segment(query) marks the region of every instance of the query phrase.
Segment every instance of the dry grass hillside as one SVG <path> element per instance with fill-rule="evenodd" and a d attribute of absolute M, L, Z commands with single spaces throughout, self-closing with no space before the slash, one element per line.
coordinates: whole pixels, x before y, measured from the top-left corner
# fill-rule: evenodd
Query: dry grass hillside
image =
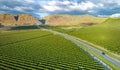
<path fill-rule="evenodd" d="M 36 24 L 39 25 L 42 23 L 34 17 L 30 15 L 26 14 L 22 14 L 17 16 L 13 16 L 8 14 L 0 14 L 0 25 L 7 26 L 17 26 L 15 25 L 19 26 L 32 25 Z M 16 18 L 17 18 L 17 19 L 16 20 Z"/>
<path fill-rule="evenodd" d="M 16 24 L 16 20 L 15 20 L 14 16 L 13 16 L 6 14 L 0 14 L 0 21 L 1 25 L 8 26 L 14 26 Z"/>
<path fill-rule="evenodd" d="M 48 25 L 55 26 L 80 26 L 83 25 L 81 26 L 88 25 L 98 24 L 103 22 L 107 19 L 105 18 L 100 18 L 92 16 L 87 14 L 87 15 L 76 16 L 66 15 L 58 15 L 48 16 L 44 18 L 46 21 L 47 26 Z"/>
<path fill-rule="evenodd" d="M 21 14 L 23 15 L 19 15 L 17 25 L 32 25 L 37 24 L 37 25 L 41 24 L 39 20 L 38 20 L 32 16 L 27 14 Z"/>

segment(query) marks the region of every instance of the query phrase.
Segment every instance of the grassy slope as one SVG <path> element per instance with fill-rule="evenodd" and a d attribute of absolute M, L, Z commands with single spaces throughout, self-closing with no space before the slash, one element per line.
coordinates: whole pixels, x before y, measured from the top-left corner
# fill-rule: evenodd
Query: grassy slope
<path fill-rule="evenodd" d="M 74 29 L 68 30 L 64 31 L 66 30 L 61 30 L 67 33 L 75 36 L 88 41 L 103 47 L 110 51 L 115 53 L 120 54 L 120 49 L 119 51 L 120 47 L 120 35 L 119 37 L 120 33 L 120 27 L 119 29 L 120 25 L 120 19 L 116 18 L 112 19 L 114 18 L 111 18 L 107 20 L 103 23 L 95 26 L 79 29 Z"/>
<path fill-rule="evenodd" d="M 0 46 L 0 61 L 5 61 L 1 63 L 3 64 L 7 63 L 10 64 L 11 66 L 14 65 L 9 63 L 13 62 L 15 66 L 16 65 L 20 65 L 19 64 L 24 62 L 24 61 L 28 63 L 28 64 L 30 63 L 34 64 L 31 66 L 37 65 L 39 64 L 39 68 L 41 66 L 44 68 L 55 69 L 53 68 L 68 69 L 78 69 L 79 67 L 81 68 L 90 69 L 94 69 L 98 68 L 102 69 L 102 67 L 95 61 L 86 53 L 82 51 L 83 50 L 77 48 L 76 45 L 75 45 L 64 39 L 59 36 L 50 34 L 50 33 L 42 31 L 29 31 L 31 32 L 25 31 L 27 32 L 23 31 L 25 32 L 20 32 L 4 33 L 6 34 L 2 33 L 0 35 L 0 44 L 2 44 L 2 46 Z M 19 60 L 21 62 L 16 62 Z M 14 63 L 15 62 L 17 63 Z"/>

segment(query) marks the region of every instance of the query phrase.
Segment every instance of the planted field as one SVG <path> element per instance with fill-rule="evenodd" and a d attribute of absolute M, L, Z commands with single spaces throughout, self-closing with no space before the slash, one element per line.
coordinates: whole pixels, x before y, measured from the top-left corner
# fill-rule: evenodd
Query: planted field
<path fill-rule="evenodd" d="M 39 31 L 34 31 L 14 32 L 4 33 L 0 33 L 0 69 L 35 69 L 67 69 L 67 70 L 71 69 L 75 70 L 76 69 L 82 69 L 89 70 L 93 69 L 104 70 L 104 68 L 96 61 L 92 58 L 85 52 L 81 49 L 76 47 L 76 45 L 75 45 L 69 41 L 57 35 L 54 35 L 48 32 L 37 30 Z"/>
<path fill-rule="evenodd" d="M 64 32 L 69 34 L 80 38 L 84 40 L 86 40 L 93 43 L 105 48 L 110 51 L 115 53 L 120 54 L 120 49 L 119 51 L 120 47 L 120 22 L 119 24 L 120 20 L 120 19 L 111 19 L 113 18 L 106 20 L 104 23 L 94 26 L 84 28 L 76 29 L 78 28 L 74 29 L 65 29 L 67 30 L 63 29 L 65 30 L 61 29 L 63 30 L 58 29 L 57 31 L 59 31 Z"/>

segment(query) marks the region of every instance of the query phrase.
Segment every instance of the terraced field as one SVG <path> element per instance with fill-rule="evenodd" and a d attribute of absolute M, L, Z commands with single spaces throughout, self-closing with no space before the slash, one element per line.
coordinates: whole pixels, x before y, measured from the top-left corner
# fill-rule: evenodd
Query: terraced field
<path fill-rule="evenodd" d="M 79 28 L 71 29 L 53 29 L 61 32 L 67 33 L 71 35 L 75 36 L 84 40 L 88 40 L 86 41 L 91 42 L 95 44 L 105 48 L 110 51 L 117 54 L 120 54 L 120 49 L 119 51 L 120 47 L 120 35 L 119 37 L 120 33 L 120 19 L 118 18 L 111 18 L 105 21 L 105 22 L 95 26 L 92 26 L 84 28 L 81 28 L 77 29 Z"/>
<path fill-rule="evenodd" d="M 0 69 L 35 69 L 51 69 L 58 69 L 69 70 L 71 69 L 76 70 L 81 69 L 90 70 L 95 69 L 100 70 L 104 70 L 104 68 L 96 61 L 85 52 L 81 49 L 76 47 L 76 45 L 75 45 L 69 41 L 57 35 L 54 35 L 48 32 L 43 31 L 39 30 L 35 31 L 31 31 L 7 32 L 0 33 Z"/>

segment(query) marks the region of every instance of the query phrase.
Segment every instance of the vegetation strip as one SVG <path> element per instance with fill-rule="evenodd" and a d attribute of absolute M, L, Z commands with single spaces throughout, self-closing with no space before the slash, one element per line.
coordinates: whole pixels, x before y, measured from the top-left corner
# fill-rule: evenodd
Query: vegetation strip
<path fill-rule="evenodd" d="M 76 46 L 82 46 L 81 42 L 78 42 L 80 41 L 73 38 L 68 35 L 58 32 L 52 30 L 44 29 L 42 30 L 48 31 L 52 33 L 57 34 L 71 41 L 76 44 L 78 45 Z M 106 69 L 111 70 L 113 69 L 111 68 L 100 60 L 96 57 L 94 56 L 93 58 L 97 59 L 98 62 L 103 65 Z M 79 44 L 75 42 L 77 42 L 81 43 Z M 94 55 L 89 54 L 92 56 Z M 84 49 L 83 48 L 83 50 L 84 50 Z M 86 50 L 86 52 L 87 52 L 87 51 Z"/>
<path fill-rule="evenodd" d="M 81 69 L 87 69 L 91 70 L 93 69 L 104 70 L 104 68 L 96 61 L 92 58 L 85 52 L 81 49 L 78 49 L 75 44 L 74 44 L 58 35 L 56 35 L 46 31 L 41 31 L 41 30 L 37 32 L 32 32 L 28 34 L 21 33 L 20 35 L 18 34 L 16 35 L 6 36 L 2 39 L 2 37 L 0 38 L 4 41 L 0 43 L 3 44 L 4 44 L 5 41 L 7 43 L 12 41 L 13 42 L 20 40 L 22 40 L 32 38 L 39 36 L 45 35 L 47 34 L 51 34 L 51 35 L 40 38 L 38 38 L 21 42 L 16 43 L 2 46 L 1 48 L 0 46 L 0 61 L 4 61 L 4 64 L 3 62 L 2 67 L 4 67 L 6 63 L 7 65 L 5 66 L 9 67 L 13 67 L 14 68 L 9 68 L 11 69 L 22 68 L 20 69 L 26 68 L 27 70 L 27 66 L 29 70 L 29 68 L 36 69 L 59 69 L 66 70 L 74 69 L 72 70 Z M 10 37 L 10 40 L 9 40 L 5 37 Z M 13 66 L 18 66 L 16 67 Z M 83 58 L 84 56 L 84 60 Z"/>
<path fill-rule="evenodd" d="M 52 34 L 47 34 L 45 35 L 44 35 L 32 38 L 22 40 L 9 43 L 1 45 L 0 46 L 4 46 L 16 43 L 22 42 L 35 39 L 48 36 Z"/>

